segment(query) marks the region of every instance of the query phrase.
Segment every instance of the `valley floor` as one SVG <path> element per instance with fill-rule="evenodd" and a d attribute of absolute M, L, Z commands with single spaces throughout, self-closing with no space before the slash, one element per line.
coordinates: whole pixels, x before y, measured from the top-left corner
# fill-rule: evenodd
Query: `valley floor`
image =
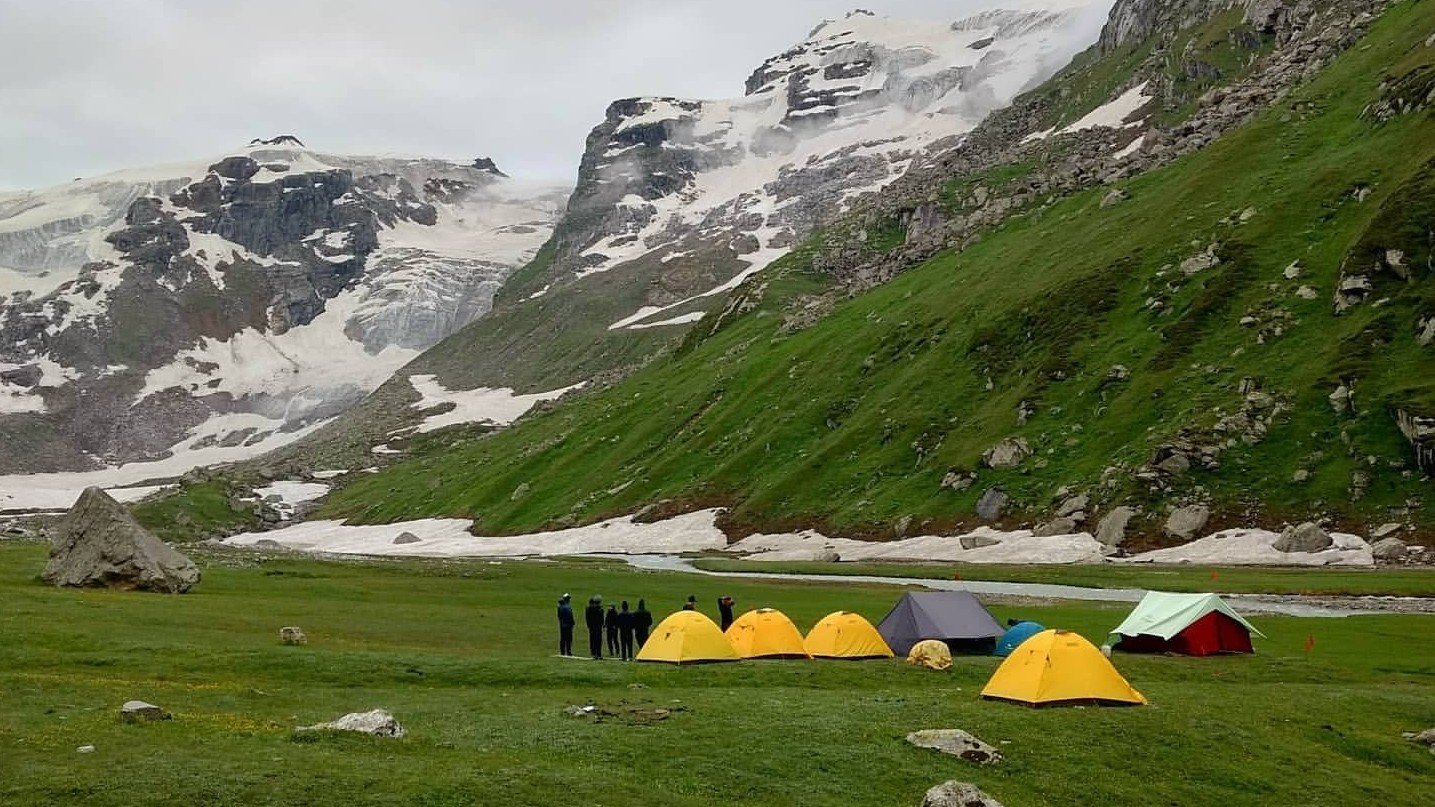
<path fill-rule="evenodd" d="M 45 556 L 42 544 L 11 542 L 0 545 L 0 796 L 6 804 L 476 804 L 917 804 L 926 788 L 951 778 L 972 781 L 1006 804 L 1414 804 L 1435 787 L 1435 756 L 1400 736 L 1435 724 L 1435 617 L 1402 615 L 1317 619 L 1257 616 L 1257 656 L 1202 659 L 1116 656 L 1118 668 L 1150 699 L 1150 707 L 1030 710 L 977 697 L 996 659 L 960 656 L 950 674 L 919 671 L 899 662 L 760 662 L 680 668 L 554 658 L 553 603 L 566 590 L 579 602 L 598 592 L 609 602 L 644 597 L 659 617 L 693 593 L 706 610 L 721 593 L 734 595 L 739 607 L 781 607 L 803 630 L 829 611 L 848 608 L 878 620 L 898 597 L 894 587 L 722 579 L 637 571 L 602 561 L 321 560 L 231 552 L 199 556 L 206 577 L 192 594 L 176 597 L 51 589 L 36 581 Z M 1124 616 L 1126 605 L 1026 601 L 991 604 L 997 619 L 1019 616 L 1073 629 L 1097 641 Z M 1000 746 L 1007 760 L 988 769 L 908 746 L 901 738 L 913 730 L 957 727 Z M 376 707 L 390 709 L 410 733 L 402 740 L 295 734 L 293 728 Z M 117 708 L 128 699 L 144 699 L 174 712 L 173 722 L 121 725 Z M 591 703 L 628 716 L 627 708 L 672 710 L 667 720 L 573 718 L 564 708 Z M 281 646 L 278 628 L 301 625 L 311 642 L 302 648 Z"/>

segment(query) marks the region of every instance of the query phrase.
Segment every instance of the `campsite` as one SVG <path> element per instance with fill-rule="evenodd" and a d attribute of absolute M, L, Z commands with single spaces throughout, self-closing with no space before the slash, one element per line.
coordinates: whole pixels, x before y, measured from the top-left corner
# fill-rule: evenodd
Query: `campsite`
<path fill-rule="evenodd" d="M 216 553 L 199 557 L 205 583 L 181 598 L 95 590 L 59 590 L 35 584 L 43 546 L 0 544 L 0 684 L 5 750 L 0 802 L 173 803 L 535 803 L 554 794 L 578 804 L 638 804 L 661 792 L 665 804 L 917 804 L 927 787 L 954 778 L 974 782 L 1009 805 L 1140 803 L 1418 804 L 1435 776 L 1435 756 L 1400 735 L 1435 723 L 1435 657 L 1426 616 L 1389 615 L 1315 619 L 1251 614 L 1256 653 L 1201 658 L 1116 652 L 1112 660 L 1149 706 L 1032 708 L 979 697 L 1001 658 L 957 653 L 945 673 L 915 668 L 898 658 L 846 661 L 772 659 L 683 666 L 557 659 L 551 603 L 563 591 L 647 600 L 661 619 L 694 592 L 709 618 L 715 596 L 733 594 L 742 608 L 779 608 L 804 632 L 831 613 L 847 609 L 877 624 L 904 592 L 887 586 L 704 579 L 691 575 L 641 573 L 607 561 L 313 560 L 290 554 Z M 996 620 L 1029 619 L 1101 642 L 1132 610 L 1131 605 L 983 598 Z M 1000 749 L 1003 762 L 982 767 L 905 743 L 911 731 L 960 727 Z M 407 730 L 403 739 L 294 731 L 298 727 L 373 708 L 388 709 Z M 162 706 L 174 719 L 141 725 L 121 724 L 116 710 L 131 698 Z M 303 627 L 309 644 L 285 647 L 277 635 L 284 624 Z"/>

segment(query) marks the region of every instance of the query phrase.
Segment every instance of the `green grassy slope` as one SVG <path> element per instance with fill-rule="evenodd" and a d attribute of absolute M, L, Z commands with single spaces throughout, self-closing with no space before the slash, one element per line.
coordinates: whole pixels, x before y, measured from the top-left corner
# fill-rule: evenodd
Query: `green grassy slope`
<path fill-rule="evenodd" d="M 0 802 L 7 804 L 292 804 L 915 805 L 928 787 L 953 778 L 972 781 L 1011 807 L 1057 804 L 1418 804 L 1435 782 L 1435 757 L 1399 734 L 1435 724 L 1435 647 L 1409 639 L 1428 630 L 1429 617 L 1253 618 L 1264 634 L 1253 657 L 1202 659 L 1116 656 L 1115 664 L 1153 704 L 1143 708 L 1030 709 L 977 697 L 997 659 L 959 656 L 951 673 L 932 673 L 893 662 L 759 662 L 678 668 L 554 659 L 553 601 L 560 591 L 633 599 L 644 595 L 660 615 L 692 592 L 707 606 L 726 592 L 743 608 L 767 605 L 783 608 L 802 629 L 839 607 L 879 619 L 896 599 L 895 589 L 710 580 L 686 575 L 641 574 L 598 564 L 346 563 L 250 558 L 206 565 L 204 582 L 185 597 L 55 590 L 33 580 L 45 557 L 42 545 L 0 544 Z M 958 726 L 1000 746 L 1007 760 L 985 769 L 909 746 L 901 739 L 912 730 Z M 994 616 L 1033 618 L 1099 639 L 1125 615 L 1120 606 L 993 605 Z M 410 732 L 403 740 L 296 735 L 292 728 L 375 707 L 389 708 Z M 619 711 L 626 707 L 674 709 L 671 718 L 650 725 L 572 718 L 563 709 L 588 702 Z M 173 711 L 173 721 L 133 726 L 118 722 L 119 705 L 136 697 Z M 303 626 L 311 640 L 305 648 L 279 645 L 278 627 Z"/>
<path fill-rule="evenodd" d="M 1396 515 L 1435 525 L 1435 502 L 1390 414 L 1396 406 L 1435 414 L 1435 351 L 1412 338 L 1416 317 L 1432 307 L 1430 273 L 1418 269 L 1410 283 L 1379 275 L 1369 301 L 1337 318 L 1330 303 L 1343 261 L 1359 261 L 1372 245 L 1421 254 L 1419 218 L 1435 196 L 1435 122 L 1424 112 L 1378 125 L 1360 116 L 1388 73 L 1435 61 L 1424 41 L 1435 28 L 1435 5 L 1403 2 L 1387 13 L 1361 44 L 1261 118 L 1175 164 L 1123 184 L 1131 200 L 1103 210 L 1100 188 L 1028 212 L 959 254 L 944 253 L 795 333 L 781 326 L 791 300 L 822 289 L 825 280 L 806 271 L 801 252 L 770 270 L 756 308 L 717 329 L 700 327 L 679 350 L 624 382 L 457 450 L 433 449 L 335 494 L 326 512 L 372 521 L 434 515 L 475 516 L 484 531 L 524 530 L 567 519 L 590 519 L 665 499 L 732 504 L 736 521 L 765 525 L 814 524 L 851 533 L 881 533 L 907 515 L 923 530 L 969 521 L 982 490 L 1001 485 L 1026 511 L 1043 511 L 1061 485 L 1091 490 L 1100 502 L 1130 501 L 1154 508 L 1181 496 L 1209 496 L 1228 521 L 1293 518 L 1320 511 L 1358 528 Z M 1133 478 L 1159 444 L 1186 432 L 1210 440 L 1219 417 L 1239 411 L 1243 378 L 1275 397 L 1279 407 L 1262 441 L 1231 440 L 1214 471 L 1192 470 L 1159 495 Z M 980 469 L 982 450 L 1013 435 L 1027 439 L 1037 454 L 1017 470 Z M 1216 243 L 1224 263 L 1186 278 L 1176 265 Z M 1326 398 L 1342 382 L 1355 384 L 1357 414 L 1337 415 Z M 977 484 L 960 493 L 939 487 L 951 468 L 978 471 Z M 1116 363 L 1131 369 L 1128 382 L 1106 382 Z M 1016 411 L 1026 400 L 1035 414 L 1019 426 Z M 1291 281 L 1282 272 L 1297 260 L 1302 274 Z M 1315 300 L 1296 295 L 1300 285 L 1316 289 Z M 1290 481 L 1298 469 L 1311 473 L 1305 484 Z"/>

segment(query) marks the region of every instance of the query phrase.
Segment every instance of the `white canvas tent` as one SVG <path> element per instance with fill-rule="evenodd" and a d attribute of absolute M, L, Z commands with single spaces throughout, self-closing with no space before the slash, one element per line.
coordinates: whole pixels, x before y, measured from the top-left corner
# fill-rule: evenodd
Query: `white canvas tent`
<path fill-rule="evenodd" d="M 1206 655 L 1223 652 L 1251 652 L 1250 635 L 1263 636 L 1259 631 L 1231 608 L 1218 594 L 1183 594 L 1150 591 L 1112 634 L 1121 637 L 1117 648 L 1135 652 L 1176 652 L 1191 655 Z"/>

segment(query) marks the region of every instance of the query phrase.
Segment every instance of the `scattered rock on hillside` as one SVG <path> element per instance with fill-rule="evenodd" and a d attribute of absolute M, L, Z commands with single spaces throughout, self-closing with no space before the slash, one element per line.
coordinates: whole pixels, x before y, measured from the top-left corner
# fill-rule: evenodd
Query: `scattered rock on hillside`
<path fill-rule="evenodd" d="M 921 807 L 1004 807 L 1001 803 L 985 793 L 973 784 L 953 780 L 930 788 L 924 796 Z"/>
<path fill-rule="evenodd" d="M 420 538 L 412 533 L 406 531 L 401 533 L 392 540 L 393 545 L 404 545 L 422 542 Z"/>
<path fill-rule="evenodd" d="M 1210 517 L 1210 509 L 1203 505 L 1191 505 L 1174 510 L 1169 517 L 1165 526 L 1165 531 L 1168 536 L 1185 540 L 1191 540 L 1204 528 Z"/>
<path fill-rule="evenodd" d="M 1400 560 L 1406 557 L 1409 551 L 1407 545 L 1399 539 L 1394 537 L 1388 537 L 1377 541 L 1372 546 L 1372 556 L 1379 560 Z"/>
<path fill-rule="evenodd" d="M 1131 519 L 1137 515 L 1137 511 L 1133 508 L 1126 506 L 1118 506 L 1107 513 L 1098 523 L 1095 538 L 1105 546 L 1116 547 L 1124 543 L 1126 536 L 1126 529 Z"/>
<path fill-rule="evenodd" d="M 840 554 L 831 548 L 827 548 L 816 553 L 813 559 L 814 561 L 824 563 L 835 563 L 840 562 L 841 558 Z"/>
<path fill-rule="evenodd" d="M 1109 384 L 1125 382 L 1131 377 L 1131 371 L 1125 365 L 1118 364 L 1111 366 L 1103 380 L 1103 384 Z"/>
<path fill-rule="evenodd" d="M 1070 517 L 1059 517 L 1050 521 L 1037 526 L 1032 533 L 1036 537 L 1048 537 L 1074 534 L 1078 528 L 1076 522 Z"/>
<path fill-rule="evenodd" d="M 976 481 L 976 474 L 955 469 L 948 472 L 944 477 L 941 483 L 941 488 L 957 491 L 964 491 L 971 487 Z"/>
<path fill-rule="evenodd" d="M 1328 397 L 1332 409 L 1338 414 L 1343 414 L 1354 410 L 1354 404 L 1353 393 L 1346 385 L 1342 384 L 1333 391 Z"/>
<path fill-rule="evenodd" d="M 1287 528 L 1273 544 L 1274 548 L 1283 552 L 1303 552 L 1307 553 L 1323 551 L 1333 545 L 1333 540 L 1329 534 L 1314 523 L 1308 522 L 1300 525 Z"/>
<path fill-rule="evenodd" d="M 1085 494 L 1080 494 L 1066 499 L 1059 508 L 1056 515 L 1059 517 L 1070 517 L 1075 521 L 1079 522 L 1084 520 L 1084 513 L 1090 504 L 1090 497 Z"/>
<path fill-rule="evenodd" d="M 983 493 L 976 506 L 978 516 L 984 520 L 991 521 L 999 519 L 1010 500 L 1007 494 L 999 488 L 992 488 Z"/>
<path fill-rule="evenodd" d="M 1300 298 L 1306 300 L 1316 300 L 1319 296 L 1318 291 L 1307 285 L 1302 285 L 1295 291 L 1295 295 Z"/>
<path fill-rule="evenodd" d="M 1100 204 L 1101 209 L 1105 209 L 1114 206 L 1130 198 L 1128 193 L 1121 189 L 1111 189 L 1103 198 Z"/>
<path fill-rule="evenodd" d="M 298 646 L 307 644 L 307 636 L 301 628 L 293 626 L 287 626 L 280 629 L 280 634 L 281 642 L 285 645 Z"/>
<path fill-rule="evenodd" d="M 1392 536 L 1402 529 L 1403 525 L 1398 522 L 1390 522 L 1382 525 L 1371 531 L 1371 537 L 1377 540 Z"/>
<path fill-rule="evenodd" d="M 142 527 L 124 507 L 98 487 L 87 488 L 59 525 L 43 575 L 45 581 L 56 586 L 95 587 L 175 593 L 185 593 L 200 580 L 200 572 L 188 558 L 170 547 Z"/>
<path fill-rule="evenodd" d="M 961 729 L 931 729 L 914 732 L 906 736 L 907 742 L 918 747 L 930 749 L 961 758 L 982 765 L 994 764 L 1003 760 L 999 750 Z"/>
<path fill-rule="evenodd" d="M 309 726 L 299 727 L 297 731 L 340 731 L 362 733 L 379 737 L 402 738 L 406 732 L 391 714 L 380 708 L 368 712 L 347 714 L 333 721 Z"/>
<path fill-rule="evenodd" d="M 131 700 L 122 705 L 120 712 L 120 719 L 127 723 L 137 723 L 170 720 L 172 715 L 160 707 L 143 701 Z"/>
<path fill-rule="evenodd" d="M 283 551 L 287 548 L 273 539 L 261 539 L 252 545 L 256 549 L 271 551 Z"/>
<path fill-rule="evenodd" d="M 998 545 L 1000 541 L 988 535 L 973 534 L 961 536 L 958 541 L 963 550 L 971 550 Z"/>
<path fill-rule="evenodd" d="M 1218 255 L 1219 244 L 1211 244 L 1203 252 L 1188 258 L 1181 262 L 1179 268 L 1182 273 L 1189 276 L 1213 268 L 1222 262 Z"/>
<path fill-rule="evenodd" d="M 984 464 L 993 469 L 1007 469 L 1016 467 L 1033 453 L 1026 440 L 1022 438 L 1007 438 L 984 452 L 982 456 Z"/>

